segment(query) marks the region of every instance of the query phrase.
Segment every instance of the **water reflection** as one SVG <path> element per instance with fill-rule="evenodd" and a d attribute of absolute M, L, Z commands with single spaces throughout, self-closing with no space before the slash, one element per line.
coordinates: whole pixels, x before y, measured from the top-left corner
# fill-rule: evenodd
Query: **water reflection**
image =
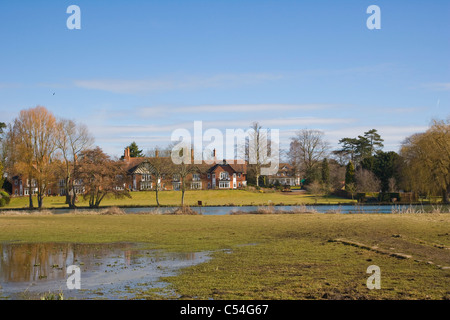
<path fill-rule="evenodd" d="M 153 250 L 145 250 L 142 245 L 130 243 L 102 244 L 46 243 L 0 243 L 0 295 L 14 297 L 18 292 L 29 291 L 49 291 L 66 290 L 67 266 L 76 265 L 81 268 L 82 276 L 82 289 L 101 291 L 105 298 L 115 299 L 125 286 L 127 290 L 135 287 L 140 283 L 146 283 L 151 286 L 158 286 L 159 277 L 173 275 L 181 268 L 206 261 L 209 257 L 207 253 L 169 253 Z M 86 292 L 74 292 L 78 290 L 71 290 L 66 293 L 77 298 L 92 298 L 92 293 Z"/>

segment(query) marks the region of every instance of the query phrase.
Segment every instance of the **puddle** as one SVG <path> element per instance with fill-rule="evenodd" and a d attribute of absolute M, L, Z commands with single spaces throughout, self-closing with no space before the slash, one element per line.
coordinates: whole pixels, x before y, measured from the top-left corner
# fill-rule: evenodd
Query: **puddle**
<path fill-rule="evenodd" d="M 180 269 L 208 261 L 210 257 L 208 252 L 189 253 L 185 254 L 164 252 L 156 250 L 146 250 L 141 244 L 127 243 L 108 244 L 36 243 L 19 244 L 15 243 L 0 243 L 0 299 L 21 299 L 38 298 L 48 292 L 57 293 L 62 292 L 65 299 L 133 299 L 142 290 L 153 288 L 164 288 L 167 284 L 160 281 L 161 277 L 176 275 Z M 67 279 L 71 274 L 67 274 L 67 268 L 72 264 L 80 267 L 81 275 L 81 289 L 68 290 L 67 285 Z"/>

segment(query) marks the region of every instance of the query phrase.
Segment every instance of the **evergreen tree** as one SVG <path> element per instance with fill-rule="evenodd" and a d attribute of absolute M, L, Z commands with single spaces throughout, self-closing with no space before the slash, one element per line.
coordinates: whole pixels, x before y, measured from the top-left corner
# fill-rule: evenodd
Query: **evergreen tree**
<path fill-rule="evenodd" d="M 340 157 L 345 156 L 349 157 L 352 162 L 358 164 L 366 159 L 371 157 L 378 152 L 380 152 L 383 147 L 384 146 L 382 142 L 384 141 L 378 133 L 376 129 L 372 129 L 364 133 L 363 137 L 360 135 L 356 138 L 341 138 L 338 143 L 342 145 L 342 149 L 334 151 L 336 152 L 334 153 Z"/>
<path fill-rule="evenodd" d="M 347 191 L 350 187 L 350 186 L 355 184 L 355 169 L 352 161 L 349 161 L 348 165 L 346 166 L 345 183 L 345 187 Z"/>
<path fill-rule="evenodd" d="M 389 192 L 389 179 L 393 178 L 399 181 L 399 165 L 400 157 L 394 150 L 389 152 L 378 152 L 375 156 L 374 166 L 372 171 L 377 177 L 380 180 L 382 192 Z"/>
<path fill-rule="evenodd" d="M 127 148 L 131 149 L 130 150 L 130 157 L 134 157 L 132 158 L 139 157 L 144 157 L 143 150 L 139 150 L 139 148 L 136 142 L 132 142 Z"/>
<path fill-rule="evenodd" d="M 378 134 L 376 129 L 372 129 L 364 133 L 364 138 L 368 141 L 369 147 L 370 155 L 374 155 L 376 152 L 381 150 L 384 146 L 382 142 L 384 141 L 379 134 Z"/>

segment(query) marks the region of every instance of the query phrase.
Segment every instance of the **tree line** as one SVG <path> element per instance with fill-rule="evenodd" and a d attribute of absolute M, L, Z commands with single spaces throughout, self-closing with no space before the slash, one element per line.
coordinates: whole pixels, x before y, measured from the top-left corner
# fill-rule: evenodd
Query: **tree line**
<path fill-rule="evenodd" d="M 34 197 L 37 201 L 37 208 L 43 208 L 43 201 L 52 185 L 57 184 L 63 189 L 66 197 L 66 204 L 71 208 L 75 208 L 78 196 L 82 196 L 89 203 L 89 207 L 98 208 L 107 195 L 111 195 L 117 198 L 130 197 L 129 189 L 126 185 L 127 181 L 126 163 L 120 159 L 113 159 L 99 147 L 94 145 L 94 139 L 86 126 L 69 119 L 57 119 L 46 107 L 39 106 L 20 111 L 19 116 L 8 125 L 0 123 L 1 154 L 0 169 L 0 190 L 4 184 L 4 173 L 11 178 L 17 175 L 24 182 L 23 188 L 29 188 L 29 208 L 35 208 Z M 143 166 L 153 175 L 157 182 L 156 193 L 156 202 L 159 207 L 159 190 L 161 190 L 161 180 L 166 177 L 175 175 L 179 181 L 182 193 L 181 202 L 183 207 L 187 180 L 188 176 L 193 173 L 201 173 L 203 169 L 183 163 L 175 166 L 170 159 L 171 147 L 159 150 L 155 148 L 144 155 L 134 141 L 129 147 L 131 157 L 144 157 Z"/>
<path fill-rule="evenodd" d="M 305 129 L 299 130 L 291 139 L 289 149 L 286 153 L 287 159 L 301 177 L 303 185 L 313 193 L 329 194 L 344 189 L 352 195 L 357 192 L 395 192 L 400 190 L 417 193 L 423 196 L 440 196 L 443 202 L 448 203 L 450 188 L 450 120 L 434 120 L 426 132 L 413 134 L 405 139 L 398 153 L 393 151 L 385 152 L 382 138 L 376 129 L 369 130 L 356 137 L 346 137 L 339 140 L 339 149 L 332 150 L 322 131 Z M 83 188 L 82 196 L 89 201 L 90 207 L 98 207 L 108 193 L 116 197 L 130 197 L 129 190 L 125 187 L 126 174 L 123 160 L 110 158 L 100 147 L 94 145 L 94 139 L 85 125 L 66 119 L 58 119 L 43 106 L 20 111 L 19 115 L 10 124 L 0 123 L 0 140 L 1 146 L 0 169 L 0 188 L 7 183 L 4 173 L 11 177 L 18 175 L 36 189 L 37 207 L 42 209 L 44 197 L 48 195 L 48 189 L 53 183 L 63 180 L 62 186 L 65 190 L 66 202 L 70 208 L 75 208 L 81 180 Z M 171 145 L 164 149 L 155 148 L 145 154 L 134 142 L 129 145 L 131 157 L 145 157 L 145 163 L 157 182 L 155 197 L 159 207 L 159 199 L 160 181 L 166 176 L 177 176 L 180 183 L 181 201 L 183 206 L 187 180 L 192 173 L 202 173 L 204 168 L 183 163 L 176 166 L 170 161 Z M 267 140 L 267 144 L 246 144 L 245 158 L 248 162 L 251 152 L 256 162 L 248 165 L 248 181 L 258 186 L 268 186 L 266 176 L 261 174 L 261 170 L 270 159 L 271 153 L 268 136 L 257 121 L 252 124 L 254 138 L 250 141 Z M 29 191 L 29 207 L 34 208 L 33 194 Z"/>
<path fill-rule="evenodd" d="M 398 153 L 393 151 L 383 152 L 383 140 L 375 128 L 355 137 L 346 137 L 339 140 L 340 149 L 331 150 L 330 145 L 324 139 L 324 133 L 317 130 L 299 130 L 291 140 L 288 156 L 290 162 L 304 179 L 304 185 L 313 193 L 331 194 L 343 188 L 353 196 L 357 192 L 397 192 L 401 190 L 407 192 L 413 192 L 424 197 L 438 196 L 442 198 L 443 203 L 449 203 L 450 181 L 450 118 L 446 120 L 433 120 L 427 132 L 416 133 L 406 138 L 403 142 Z"/>
<path fill-rule="evenodd" d="M 34 196 L 36 196 L 37 208 L 42 208 L 44 199 L 48 194 L 49 188 L 56 183 L 65 190 L 66 202 L 70 208 L 74 208 L 78 192 L 87 199 L 92 207 L 98 206 L 101 201 L 107 194 L 112 193 L 117 196 L 127 196 L 126 192 L 114 187 L 121 184 L 120 177 L 124 177 L 118 162 L 108 156 L 98 147 L 93 147 L 94 140 L 86 126 L 67 119 L 58 119 L 44 107 L 38 106 L 36 107 L 20 111 L 19 115 L 8 125 L 2 125 L 2 166 L 8 177 L 19 176 L 23 183 L 23 188 L 28 188 L 29 208 L 35 208 Z M 83 193 L 76 189 L 83 187 Z M 83 181 L 82 187 L 79 181 Z"/>

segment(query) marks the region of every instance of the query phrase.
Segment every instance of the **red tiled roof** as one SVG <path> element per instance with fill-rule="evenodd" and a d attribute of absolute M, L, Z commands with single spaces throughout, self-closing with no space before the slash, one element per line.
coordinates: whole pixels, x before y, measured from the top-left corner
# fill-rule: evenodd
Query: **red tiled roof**
<path fill-rule="evenodd" d="M 138 166 L 149 158 L 140 157 L 138 158 L 133 158 L 125 159 L 126 165 L 125 163 L 125 168 L 129 173 L 133 173 L 137 168 Z M 234 163 L 237 161 L 231 160 L 225 160 L 226 164 L 224 165 L 229 165 L 234 171 L 246 174 L 247 172 L 247 163 L 242 164 L 238 163 Z M 223 165 L 223 161 L 216 163 L 209 164 L 204 161 L 200 164 L 191 163 L 192 166 L 197 166 L 200 170 L 205 172 L 214 170 L 218 165 Z M 159 157 L 168 159 L 171 157 Z"/>

